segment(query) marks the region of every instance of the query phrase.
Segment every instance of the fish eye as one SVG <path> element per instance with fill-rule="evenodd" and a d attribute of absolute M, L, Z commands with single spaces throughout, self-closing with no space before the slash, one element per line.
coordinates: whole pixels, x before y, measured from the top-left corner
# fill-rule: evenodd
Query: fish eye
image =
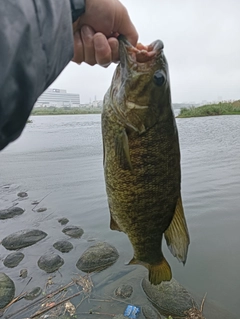
<path fill-rule="evenodd" d="M 162 86 L 165 81 L 165 77 L 161 70 L 157 70 L 154 74 L 153 79 L 154 79 L 154 83 L 158 86 Z"/>

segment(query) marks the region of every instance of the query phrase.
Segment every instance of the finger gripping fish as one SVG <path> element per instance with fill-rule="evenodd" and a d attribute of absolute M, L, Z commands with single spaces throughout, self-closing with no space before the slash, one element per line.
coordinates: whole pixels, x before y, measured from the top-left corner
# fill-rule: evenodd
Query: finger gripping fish
<path fill-rule="evenodd" d="M 111 219 L 109 228 L 126 233 L 134 249 L 134 256 L 129 264 L 142 264 L 149 270 L 149 279 L 151 283 L 158 284 L 162 281 L 167 281 L 172 278 L 171 269 L 162 252 L 162 238 L 164 234 L 169 249 L 177 259 L 185 264 L 187 256 L 189 241 L 189 236 L 183 209 L 180 190 L 181 186 L 180 153 L 178 135 L 175 119 L 171 105 L 170 84 L 167 61 L 163 52 L 163 44 L 159 39 L 148 46 L 138 45 L 134 48 L 123 36 L 119 37 L 120 62 L 115 71 L 110 88 L 104 98 L 102 117 L 102 127 L 105 181 Z"/>

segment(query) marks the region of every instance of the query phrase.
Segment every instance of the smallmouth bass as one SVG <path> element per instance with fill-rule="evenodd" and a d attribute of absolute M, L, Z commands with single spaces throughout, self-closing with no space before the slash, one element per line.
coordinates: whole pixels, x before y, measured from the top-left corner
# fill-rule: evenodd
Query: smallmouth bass
<path fill-rule="evenodd" d="M 105 182 L 111 219 L 109 228 L 126 233 L 134 249 L 134 257 L 128 264 L 142 264 L 149 270 L 149 281 L 155 285 L 172 278 L 171 269 L 162 252 L 162 238 L 164 234 L 168 246 L 173 255 L 185 265 L 189 242 L 189 236 L 181 199 L 181 184 L 180 153 L 178 135 L 175 119 L 171 105 L 170 84 L 167 61 L 164 55 L 162 41 L 158 40 L 148 46 L 138 45 L 134 48 L 124 37 L 119 36 L 120 62 L 115 71 L 110 88 L 104 97 L 102 117 L 102 128 Z"/>

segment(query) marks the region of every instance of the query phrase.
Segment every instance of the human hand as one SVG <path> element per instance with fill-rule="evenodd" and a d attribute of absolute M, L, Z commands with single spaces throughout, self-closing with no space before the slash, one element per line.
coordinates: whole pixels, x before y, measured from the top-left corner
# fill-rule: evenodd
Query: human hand
<path fill-rule="evenodd" d="M 117 62 L 119 59 L 119 46 L 117 38 L 118 35 L 123 34 L 134 47 L 138 39 L 138 35 L 136 30 L 130 19 L 130 18 L 126 9 L 118 0 L 86 0 L 86 6 L 85 13 L 76 20 L 73 25 L 74 37 L 74 56 L 72 60 L 77 63 L 85 62 L 91 65 L 98 64 L 106 68 L 112 62 Z"/>

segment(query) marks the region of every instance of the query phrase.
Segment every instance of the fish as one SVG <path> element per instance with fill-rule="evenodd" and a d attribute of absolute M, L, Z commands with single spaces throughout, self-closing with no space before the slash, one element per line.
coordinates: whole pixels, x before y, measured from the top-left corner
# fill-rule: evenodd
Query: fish
<path fill-rule="evenodd" d="M 120 61 L 115 70 L 110 87 L 104 97 L 101 119 L 102 127 L 103 155 L 103 162 L 106 190 L 110 215 L 110 229 L 126 233 L 133 247 L 134 255 L 129 265 L 139 264 L 145 266 L 148 270 L 150 283 L 157 285 L 164 281 L 169 281 L 172 277 L 171 267 L 165 258 L 162 251 L 162 241 L 163 235 L 172 254 L 185 265 L 190 239 L 182 203 L 181 187 L 180 149 L 176 123 L 171 103 L 170 80 L 167 61 L 163 51 L 164 46 L 162 40 L 157 40 L 146 46 L 139 43 L 135 47 L 130 44 L 124 36 L 119 36 L 119 49 Z"/>

